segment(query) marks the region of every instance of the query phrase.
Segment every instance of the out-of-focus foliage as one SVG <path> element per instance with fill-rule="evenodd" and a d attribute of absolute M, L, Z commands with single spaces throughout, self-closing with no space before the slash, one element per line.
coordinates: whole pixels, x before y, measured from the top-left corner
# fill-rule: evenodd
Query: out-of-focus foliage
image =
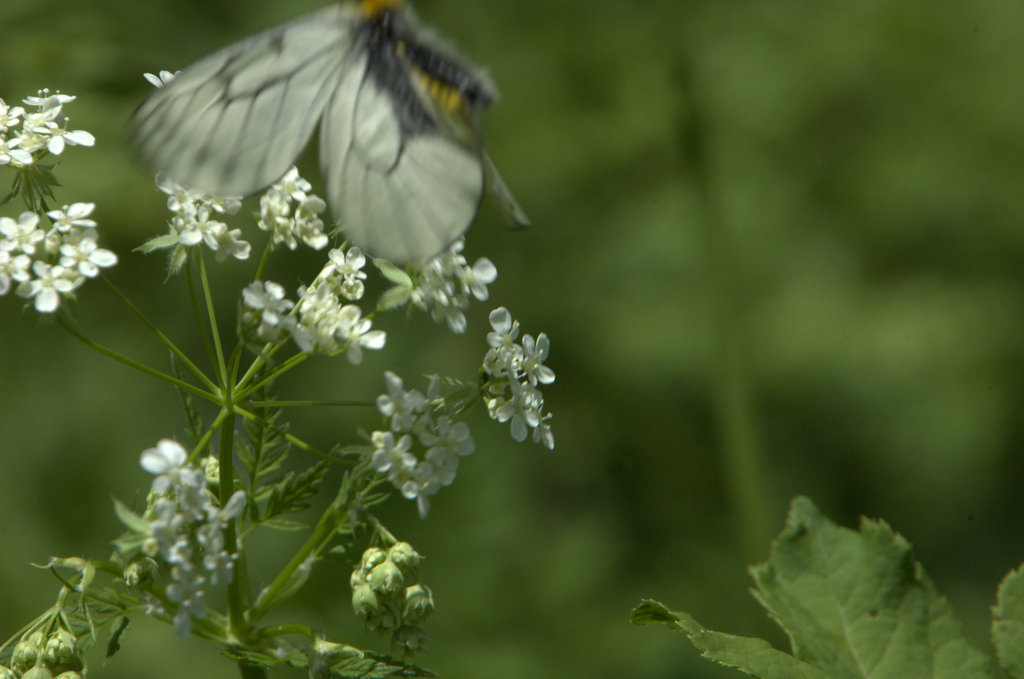
<path fill-rule="evenodd" d="M 763 554 L 793 495 L 806 494 L 839 524 L 865 513 L 898 525 L 981 649 L 997 581 L 1020 562 L 1024 370 L 1024 106 L 1024 5 L 1004 0 L 917 3 L 754 0 L 728 2 L 533 0 L 423 0 L 415 9 L 491 71 L 504 97 L 484 120 L 494 160 L 535 224 L 528 232 L 507 232 L 490 205 L 469 233 L 468 256 L 489 255 L 500 272 L 491 294 L 533 333 L 548 332 L 557 382 L 544 394 L 555 419 L 556 452 L 513 445 L 506 431 L 480 417 L 474 428 L 479 448 L 422 524 L 411 507 L 393 519 L 421 554 L 437 603 L 426 665 L 446 676 L 537 677 L 720 677 L 672 636 L 628 626 L 629 609 L 645 595 L 673 602 L 713 628 L 781 640 L 746 592 L 746 562 Z M 0 633 L 8 634 L 48 604 L 54 582 L 27 565 L 55 554 L 103 557 L 117 529 L 109 498 L 146 483 L 136 463 L 139 452 L 183 425 L 174 395 L 80 347 L 6 298 L 0 311 L 0 458 L 5 472 L 0 501 Z M 181 67 L 221 45 L 316 7 L 318 3 L 6 0 L 0 6 L 0 97 L 12 103 L 44 86 L 76 94 L 74 126 L 96 134 L 96 148 L 69 155 L 57 170 L 64 202 L 89 201 L 123 263 L 111 275 L 121 288 L 147 291 L 140 303 L 185 342 L 189 314 L 175 280 L 162 285 L 164 261 L 129 250 L 164 229 L 163 196 L 126 161 L 120 128 L 149 87 L 140 73 Z M 422 318 L 392 319 L 390 348 L 355 371 L 343 361 L 310 367 L 301 393 L 336 400 L 379 394 L 387 367 L 410 375 L 429 364 L 472 378 L 470 356 L 483 356 L 488 305 L 479 305 L 459 339 Z M 124 639 L 124 652 L 99 671 L 106 676 L 223 676 L 228 662 L 142 623 Z M 88 294 L 74 313 L 96 339 L 155 360 L 160 352 L 108 297 Z M 325 629 L 362 634 L 348 612 L 348 574 L 339 568 L 309 601 Z M 751 472 L 763 492 L 759 549 L 751 555 L 730 492 L 738 473 Z M 325 442 L 350 437 L 354 420 L 318 410 L 303 423 Z M 739 437 L 761 458 L 754 470 L 728 467 L 722 451 Z M 271 273 L 276 280 L 310 280 L 318 264 L 298 257 L 292 271 Z M 724 413 L 733 402 L 747 403 L 753 416 L 742 433 Z M 227 265 L 217 283 L 230 289 L 240 280 Z M 305 167 L 316 188 L 315 158 Z"/>

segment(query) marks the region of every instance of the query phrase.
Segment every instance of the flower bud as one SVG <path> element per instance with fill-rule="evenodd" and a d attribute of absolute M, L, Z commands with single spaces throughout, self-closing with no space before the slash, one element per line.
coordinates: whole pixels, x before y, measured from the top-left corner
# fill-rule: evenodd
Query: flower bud
<path fill-rule="evenodd" d="M 78 670 L 82 668 L 83 664 L 75 636 L 65 629 L 61 629 L 48 638 L 43 655 L 43 660 L 48 667 L 55 670 Z"/>
<path fill-rule="evenodd" d="M 364 571 L 368 572 L 378 565 L 386 560 L 387 554 L 382 549 L 375 547 L 371 547 L 364 551 L 361 562 L 361 567 Z"/>
<path fill-rule="evenodd" d="M 23 672 L 36 664 L 45 645 L 45 638 L 42 632 L 38 630 L 31 634 L 28 638 L 21 641 L 16 645 L 13 651 L 11 661 L 14 670 Z"/>
<path fill-rule="evenodd" d="M 24 673 L 22 675 L 21 679 L 53 679 L 52 673 L 44 665 L 36 665 Z"/>
<path fill-rule="evenodd" d="M 406 570 L 413 568 L 418 565 L 422 558 L 409 543 L 403 541 L 395 544 L 388 551 L 388 558 L 401 569 Z"/>
<path fill-rule="evenodd" d="M 5 666 L 0 665 L 0 679 L 17 679 L 17 676 L 13 670 Z"/>
<path fill-rule="evenodd" d="M 369 573 L 367 577 L 367 582 L 375 591 L 385 593 L 391 593 L 398 592 L 403 585 L 403 575 L 400 569 L 388 559 L 373 568 Z"/>
<path fill-rule="evenodd" d="M 57 676 L 56 679 L 83 679 L 82 675 L 76 671 L 66 671 Z"/>
<path fill-rule="evenodd" d="M 361 585 L 353 589 L 352 603 L 353 609 L 356 615 L 367 618 L 379 612 L 380 608 L 378 597 L 371 587 L 367 585 Z"/>
<path fill-rule="evenodd" d="M 156 557 L 160 552 L 160 545 L 158 540 L 153 537 L 148 537 L 143 541 L 141 549 L 143 553 L 150 557 Z"/>
<path fill-rule="evenodd" d="M 418 583 L 405 588 L 405 597 L 404 618 L 407 623 L 418 623 L 422 621 L 432 613 L 434 606 L 431 590 L 425 585 Z"/>
<path fill-rule="evenodd" d="M 123 581 L 130 587 L 135 587 L 142 583 L 150 582 L 158 570 L 156 564 L 151 558 L 143 558 L 127 564 L 123 572 Z"/>
<path fill-rule="evenodd" d="M 207 456 L 200 461 L 207 484 L 211 489 L 215 491 L 219 488 L 220 472 L 219 460 L 213 456 Z"/>

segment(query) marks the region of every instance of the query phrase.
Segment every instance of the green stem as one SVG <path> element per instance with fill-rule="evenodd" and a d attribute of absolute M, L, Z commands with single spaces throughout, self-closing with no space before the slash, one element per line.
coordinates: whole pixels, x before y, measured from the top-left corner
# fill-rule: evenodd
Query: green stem
<path fill-rule="evenodd" d="M 87 346 L 116 361 L 150 376 L 154 377 L 209 401 L 219 403 L 220 399 L 215 395 L 177 378 L 129 358 L 86 337 L 73 328 L 63 319 L 58 316 L 57 321 L 61 326 L 65 330 L 75 338 Z M 211 388 L 216 389 L 215 385 L 210 384 Z"/>
<path fill-rule="evenodd" d="M 375 408 L 377 404 L 364 401 L 325 401 L 303 400 L 270 401 L 248 400 L 246 402 L 247 406 L 254 408 L 263 407 L 362 407 Z"/>
<path fill-rule="evenodd" d="M 258 357 L 239 381 L 238 392 L 242 399 L 272 382 L 281 375 L 286 373 L 309 358 L 309 355 L 303 352 L 299 352 L 290 357 L 268 374 L 264 376 L 259 382 L 246 385 L 248 381 L 252 379 L 265 362 L 262 356 Z"/>
<path fill-rule="evenodd" d="M 238 549 L 237 534 L 237 519 L 227 522 L 224 536 L 226 548 L 237 555 L 236 560 L 236 573 L 227 589 L 229 627 L 233 637 L 237 639 L 244 639 L 246 635 L 246 624 L 242 593 L 244 568 L 237 562 L 243 560 L 243 553 Z M 221 425 L 219 447 L 219 492 L 221 507 L 226 506 L 234 491 L 234 472 L 233 447 L 235 418 L 228 416 Z M 230 394 L 226 394 L 226 399 L 230 399 Z"/>
<path fill-rule="evenodd" d="M 311 535 L 274 580 L 261 594 L 258 601 L 250 610 L 250 620 L 255 621 L 270 610 L 270 604 L 277 600 L 277 594 L 288 585 L 294 573 L 311 557 L 315 558 L 318 554 L 331 539 L 345 508 L 344 497 L 345 488 L 344 484 L 338 496 L 326 510 L 319 520 Z"/>
<path fill-rule="evenodd" d="M 678 81 L 683 91 L 687 118 L 681 125 L 682 158 L 687 165 L 685 170 L 692 178 L 704 219 L 700 220 L 706 253 L 705 260 L 710 284 L 714 355 L 714 410 L 724 465 L 724 475 L 736 519 L 739 542 L 744 554 L 750 557 L 761 553 L 770 532 L 766 498 L 767 492 L 762 448 L 758 437 L 753 395 L 746 364 L 747 338 L 738 285 L 742 273 L 730 236 L 729 226 L 718 204 L 709 155 L 705 145 L 711 133 L 703 107 L 702 91 L 694 82 L 692 62 L 684 62 Z"/>
<path fill-rule="evenodd" d="M 180 349 L 151 321 L 105 276 L 101 276 L 102 280 L 131 312 L 179 359 L 186 368 L 212 392 L 216 392 L 216 384 L 206 376 L 204 372 L 195 365 L 184 352 Z"/>
<path fill-rule="evenodd" d="M 210 336 L 213 346 L 215 361 L 215 367 L 218 371 L 219 379 L 223 389 L 228 389 L 233 380 L 229 376 L 220 337 L 219 329 L 216 318 L 215 310 L 204 260 L 201 254 L 198 258 L 200 278 L 202 287 L 203 298 L 206 306 L 210 332 Z"/>

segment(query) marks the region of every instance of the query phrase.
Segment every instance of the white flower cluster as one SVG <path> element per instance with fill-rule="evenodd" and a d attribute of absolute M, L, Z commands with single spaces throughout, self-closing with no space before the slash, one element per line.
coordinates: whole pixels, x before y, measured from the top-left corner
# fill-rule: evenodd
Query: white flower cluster
<path fill-rule="evenodd" d="M 328 237 L 325 233 L 323 221 L 319 216 L 327 207 L 323 199 L 309 193 L 312 188 L 308 181 L 300 177 L 297 168 L 292 167 L 280 180 L 269 188 L 261 197 L 259 228 L 272 234 L 273 245 L 284 243 L 290 250 L 295 250 L 300 240 L 308 246 L 319 251 L 328 244 Z M 296 204 L 293 213 L 292 202 Z"/>
<path fill-rule="evenodd" d="M 18 296 L 32 300 L 39 313 L 51 313 L 57 310 L 63 297 L 70 297 L 88 279 L 97 277 L 101 269 L 117 264 L 116 254 L 97 246 L 96 222 L 91 217 L 95 203 L 74 203 L 44 213 L 50 223 L 49 229 L 41 224 L 42 212 L 24 211 L 16 218 L 0 217 L 0 296 L 7 294 L 15 284 Z M 0 98 L 0 165 L 22 170 L 36 164 L 46 155 L 60 155 L 67 145 L 93 146 L 96 139 L 87 131 L 66 129 L 68 120 L 63 111 L 64 105 L 75 100 L 75 96 L 53 93 L 43 89 L 36 96 L 26 98 L 23 103 L 36 109 L 30 112 L 21 106 L 10 107 Z M 41 195 L 49 195 L 47 186 L 34 190 Z M 32 182 L 30 177 L 22 176 L 18 182 Z"/>
<path fill-rule="evenodd" d="M 504 306 L 491 311 L 489 320 L 493 330 L 487 337 L 489 348 L 484 360 L 483 369 L 487 378 L 484 388 L 485 398 L 490 417 L 499 422 L 511 421 L 511 434 L 516 441 L 525 441 L 529 429 L 533 430 L 533 441 L 538 442 L 553 450 L 555 441 L 549 424 L 552 414 L 543 412 L 544 400 L 538 385 L 554 383 L 555 373 L 543 363 L 549 353 L 549 341 L 545 333 L 540 333 L 535 340 L 529 333 L 523 336 L 521 344 L 517 342 L 519 325 Z"/>
<path fill-rule="evenodd" d="M 240 260 L 248 259 L 251 249 L 250 244 L 241 239 L 241 229 L 229 229 L 227 224 L 212 218 L 216 214 L 235 214 L 242 205 L 238 197 L 215 197 L 196 190 L 185 188 L 160 173 L 156 177 L 156 186 L 168 195 L 167 206 L 173 215 L 169 221 L 170 233 L 167 237 L 155 239 L 153 247 L 167 247 L 178 246 L 191 247 L 204 243 L 213 251 L 218 262 L 223 261 L 230 256 Z"/>
<path fill-rule="evenodd" d="M 177 606 L 173 614 L 175 631 L 183 638 L 190 634 L 193 618 L 202 619 L 206 614 L 203 587 L 208 582 L 215 585 L 222 578 L 227 582 L 232 581 L 235 553 L 227 551 L 224 540 L 224 530 L 228 522 L 240 514 L 245 504 L 245 492 L 241 490 L 234 493 L 224 507 L 218 507 L 211 492 L 207 488 L 207 480 L 203 470 L 187 463 L 187 453 L 181 445 L 171 439 L 163 439 L 153 448 L 142 452 L 141 467 L 156 476 L 151 486 L 152 504 L 146 516 L 150 521 L 150 536 L 143 545 L 143 552 L 170 567 L 171 582 L 166 589 L 167 599 Z M 149 612 L 172 617 L 161 602 L 155 599 L 149 602 Z"/>
<path fill-rule="evenodd" d="M 453 333 L 462 334 L 466 329 L 466 320 L 463 310 L 469 306 L 471 296 L 482 301 L 487 299 L 489 294 L 486 286 L 494 282 L 497 277 L 497 269 L 488 258 L 480 258 L 470 267 L 461 252 L 465 243 L 464 239 L 459 239 L 444 252 L 418 267 L 420 273 L 408 291 L 408 299 L 417 307 L 425 311 L 429 311 L 436 322 L 445 321 Z"/>
<path fill-rule="evenodd" d="M 374 448 L 370 464 L 379 472 L 387 475 L 388 480 L 408 499 L 416 500 L 421 517 L 425 517 L 429 508 L 429 497 L 454 481 L 460 457 L 474 453 L 475 445 L 468 426 L 463 422 L 454 422 L 447 416 L 433 417 L 432 405 L 440 396 L 440 382 L 437 376 L 432 377 L 426 396 L 416 390 L 404 390 L 402 379 L 390 371 L 385 373 L 387 393 L 377 397 L 378 410 L 390 420 L 389 431 L 374 431 L 370 437 Z M 423 449 L 422 459 L 412 451 L 414 447 Z"/>
<path fill-rule="evenodd" d="M 361 362 L 363 349 L 378 350 L 384 346 L 386 338 L 384 331 L 372 330 L 372 320 L 364 317 L 359 306 L 352 303 L 363 296 L 366 274 L 361 270 L 365 263 L 365 257 L 358 248 L 353 247 L 346 252 L 336 249 L 329 251 L 328 262 L 310 285 L 298 288 L 298 303 L 287 299 L 283 287 L 271 281 L 256 281 L 243 290 L 243 325 L 263 341 L 278 342 L 290 335 L 304 352 L 334 354 L 344 351 L 351 362 L 357 364 Z"/>
<path fill-rule="evenodd" d="M 48 229 L 40 228 L 40 216 L 26 210 L 17 220 L 7 217 L 0 217 L 0 295 L 5 295 L 11 288 L 12 282 L 17 284 L 16 294 L 27 299 L 32 299 L 36 310 L 41 313 L 53 313 L 59 306 L 62 296 L 71 296 L 87 279 L 99 276 L 100 268 L 111 267 L 117 263 L 117 256 L 111 251 L 97 247 L 96 221 L 89 218 L 95 207 L 94 203 L 77 203 L 45 213 L 53 225 Z"/>
<path fill-rule="evenodd" d="M 52 94 L 46 89 L 38 91 L 38 96 L 24 98 L 23 103 L 37 110 L 28 111 L 22 106 L 10 107 L 0 98 L 0 166 L 9 164 L 16 168 L 23 168 L 34 164 L 47 152 L 53 155 L 61 155 L 66 145 L 94 146 L 96 140 L 89 132 L 81 130 L 70 130 L 66 128 L 68 120 L 63 111 L 63 105 L 74 101 L 76 97 L 56 92 Z M 20 130 L 15 130 L 20 124 Z"/>

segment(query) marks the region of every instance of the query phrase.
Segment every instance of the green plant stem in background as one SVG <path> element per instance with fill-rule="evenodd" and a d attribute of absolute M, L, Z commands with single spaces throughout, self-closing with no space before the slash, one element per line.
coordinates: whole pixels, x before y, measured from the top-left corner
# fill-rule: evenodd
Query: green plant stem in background
<path fill-rule="evenodd" d="M 767 508 L 763 454 L 758 438 L 752 392 L 746 367 L 746 336 L 737 284 L 740 267 L 735 257 L 728 226 L 719 206 L 712 178 L 712 170 L 706 144 L 711 132 L 698 87 L 694 83 L 692 61 L 682 61 L 678 70 L 684 110 L 679 123 L 680 157 L 695 189 L 702 219 L 698 219 L 703 239 L 708 286 L 713 355 L 713 409 L 723 467 L 724 479 L 735 518 L 738 543 L 745 557 L 751 558 L 761 550 L 770 533 Z"/>

